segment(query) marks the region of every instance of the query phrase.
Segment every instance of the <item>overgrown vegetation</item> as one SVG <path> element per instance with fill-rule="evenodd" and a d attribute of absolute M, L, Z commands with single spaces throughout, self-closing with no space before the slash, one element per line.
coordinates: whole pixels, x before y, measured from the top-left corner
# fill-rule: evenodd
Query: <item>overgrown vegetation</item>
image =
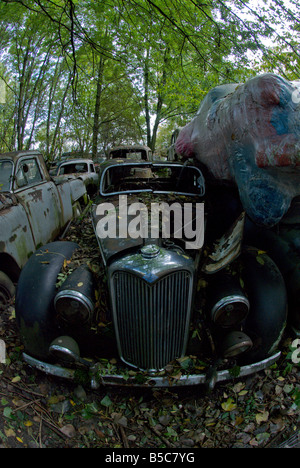
<path fill-rule="evenodd" d="M 171 133 L 176 127 L 184 125 L 195 113 L 203 97 L 210 88 L 224 82 L 240 82 L 261 71 L 274 71 L 293 79 L 299 77 L 299 15 L 297 2 L 293 0 L 262 0 L 255 2 L 248 0 L 219 0 L 202 3 L 194 0 L 113 0 L 97 1 L 91 0 L 1 0 L 0 7 L 0 76 L 2 80 L 0 110 L 0 151 L 40 148 L 50 160 L 65 152 L 74 150 L 96 154 L 102 153 L 111 145 L 126 142 L 144 142 L 154 150 L 161 150 L 169 144 Z"/>
<path fill-rule="evenodd" d="M 191 119 L 203 97 L 212 86 L 227 82 L 240 82 L 260 72 L 271 71 L 291 79 L 299 78 L 299 8 L 296 0 L 262 0 L 255 2 L 248 0 L 209 0 L 204 3 L 192 0 L 0 0 L 0 152 L 39 148 L 50 161 L 68 151 L 77 151 L 99 155 L 116 143 L 145 142 L 154 150 L 161 151 L 169 144 L 171 132 Z M 299 368 L 291 361 L 290 338 L 284 342 L 281 360 L 272 368 L 241 380 L 237 371 L 232 383 L 217 385 L 213 393 L 208 395 L 203 388 L 177 389 L 122 390 L 102 387 L 96 392 L 86 386 L 84 380 L 71 384 L 46 376 L 28 367 L 22 360 L 22 347 L 15 323 L 14 303 L 0 314 L 0 338 L 4 339 L 7 347 L 7 362 L 0 365 L 0 447 L 123 447 L 128 448 L 269 447 L 278 446 L 291 436 L 298 433 L 300 408 Z M 87 247 L 92 244 L 84 228 L 80 230 L 80 240 L 75 227 L 71 225 L 69 239 L 83 241 Z M 65 279 L 66 272 L 57 281 Z"/>

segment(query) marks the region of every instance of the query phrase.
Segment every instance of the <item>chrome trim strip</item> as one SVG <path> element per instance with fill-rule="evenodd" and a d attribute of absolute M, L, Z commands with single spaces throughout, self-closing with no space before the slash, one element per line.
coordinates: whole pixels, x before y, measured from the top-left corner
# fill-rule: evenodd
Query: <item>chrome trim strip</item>
<path fill-rule="evenodd" d="M 25 353 L 23 353 L 23 357 L 24 361 L 32 367 L 33 367 L 49 375 L 50 375 L 63 378 L 70 380 L 74 380 L 75 374 L 75 370 L 64 368 L 57 365 L 50 364 L 46 362 L 41 361 L 28 355 Z"/>
<path fill-rule="evenodd" d="M 178 379 L 174 379 L 170 376 L 147 376 L 144 383 L 137 382 L 134 377 L 125 378 L 121 375 L 110 375 L 102 375 L 99 381 L 94 377 L 91 378 L 91 388 L 96 389 L 106 385 L 110 386 L 143 387 L 163 387 L 194 386 L 208 383 L 207 374 L 197 374 L 183 375 Z M 75 370 L 65 368 L 55 365 L 40 361 L 23 352 L 23 358 L 28 365 L 50 375 L 63 378 L 70 380 L 75 380 Z M 238 378 L 244 377 L 268 368 L 278 360 L 281 355 L 281 351 L 261 361 L 241 367 Z M 216 371 L 216 376 L 215 383 L 217 383 L 231 380 L 235 378 L 229 370 Z M 96 365 L 90 369 L 97 372 Z"/>

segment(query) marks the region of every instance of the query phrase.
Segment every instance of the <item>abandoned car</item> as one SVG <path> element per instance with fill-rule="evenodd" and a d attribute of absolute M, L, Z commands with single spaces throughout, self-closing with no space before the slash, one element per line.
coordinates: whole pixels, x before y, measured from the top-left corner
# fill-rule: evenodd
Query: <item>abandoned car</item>
<path fill-rule="evenodd" d="M 81 206 L 86 200 L 86 189 L 82 180 L 69 180 L 50 177 L 43 156 L 37 151 L 19 151 L 19 152 L 0 154 L 0 307 L 10 301 L 14 297 L 15 286 L 22 268 L 32 253 L 40 246 L 55 239 L 75 216 L 81 212 Z"/>
<path fill-rule="evenodd" d="M 68 178 L 72 177 L 77 178 L 81 178 L 85 184 L 88 195 L 93 195 L 97 191 L 99 183 L 99 178 L 93 160 L 89 159 L 70 159 L 72 160 L 61 161 L 53 171 L 53 175 L 60 176 L 64 176 Z"/>
<path fill-rule="evenodd" d="M 99 249 L 98 257 L 103 269 L 100 273 L 89 268 L 80 254 L 80 246 L 72 241 L 54 242 L 39 248 L 27 262 L 21 274 L 16 295 L 16 318 L 24 346 L 24 359 L 31 366 L 50 374 L 69 379 L 88 379 L 93 389 L 103 385 L 158 386 L 207 385 L 210 389 L 218 382 L 230 379 L 234 376 L 245 376 L 270 366 L 280 357 L 279 344 L 287 321 L 287 298 L 284 280 L 277 266 L 263 250 L 243 244 L 243 236 L 247 218 L 234 189 L 225 187 L 212 187 L 205 180 L 201 168 L 187 163 L 159 163 L 116 159 L 101 165 L 99 193 L 91 209 L 91 221 Z M 99 302 L 106 305 L 99 311 Z"/>
<path fill-rule="evenodd" d="M 132 159 L 143 160 L 147 161 L 147 160 L 151 161 L 153 157 L 151 149 L 147 146 L 143 145 L 140 145 L 124 145 L 116 146 L 110 149 L 108 156 L 109 159 Z"/>

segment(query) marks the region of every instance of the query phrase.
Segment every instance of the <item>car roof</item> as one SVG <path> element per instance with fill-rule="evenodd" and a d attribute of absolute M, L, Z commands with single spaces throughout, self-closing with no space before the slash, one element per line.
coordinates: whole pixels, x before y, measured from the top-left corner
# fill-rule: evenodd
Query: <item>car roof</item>
<path fill-rule="evenodd" d="M 0 159 L 8 159 L 14 162 L 21 156 L 30 156 L 32 155 L 37 156 L 41 156 L 41 154 L 39 151 L 33 150 L 34 151 L 27 150 L 29 151 L 21 151 L 9 152 L 0 154 Z"/>
<path fill-rule="evenodd" d="M 126 158 L 115 158 L 113 159 L 109 159 L 101 163 L 100 166 L 103 168 L 110 166 L 127 165 L 132 165 L 153 166 L 160 166 L 158 165 L 167 166 L 184 166 L 184 163 L 176 161 L 163 161 L 157 160 L 151 161 L 145 160 L 141 160 Z M 193 166 L 195 165 L 194 163 Z"/>
<path fill-rule="evenodd" d="M 151 151 L 150 147 L 149 147 L 145 145 L 141 145 L 137 144 L 135 145 L 121 145 L 110 148 L 109 152 L 110 152 L 123 149 L 126 150 L 139 150 L 143 149 L 149 151 Z"/>
<path fill-rule="evenodd" d="M 74 159 L 70 159 L 63 161 L 62 160 L 59 164 L 59 166 L 63 165 L 72 164 L 91 163 L 93 163 L 93 160 L 91 159 L 83 159 L 85 158 L 78 159 L 80 158 L 76 158 Z"/>

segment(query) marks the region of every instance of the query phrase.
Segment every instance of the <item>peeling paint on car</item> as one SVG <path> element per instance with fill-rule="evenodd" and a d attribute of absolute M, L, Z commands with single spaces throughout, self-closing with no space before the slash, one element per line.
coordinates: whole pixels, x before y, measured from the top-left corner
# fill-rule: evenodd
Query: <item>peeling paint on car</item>
<path fill-rule="evenodd" d="M 24 152 L 7 153 L 0 156 L 0 162 L 5 162 L 12 170 L 10 191 L 0 192 L 0 271 L 7 272 L 9 258 L 10 264 L 20 271 L 32 253 L 40 246 L 56 238 L 66 225 L 74 216 L 73 207 L 86 196 L 86 188 L 83 180 L 72 178 L 71 180 L 55 178 L 51 179 L 42 155 L 35 151 L 22 151 Z M 5 178 L 5 174 L 0 172 L 0 181 Z M 5 167 L 5 164 L 0 164 L 0 170 Z"/>

